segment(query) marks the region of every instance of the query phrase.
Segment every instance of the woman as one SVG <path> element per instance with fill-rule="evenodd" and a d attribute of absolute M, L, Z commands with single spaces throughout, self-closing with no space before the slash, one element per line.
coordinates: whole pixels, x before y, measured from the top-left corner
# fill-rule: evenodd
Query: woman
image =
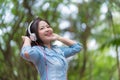
<path fill-rule="evenodd" d="M 65 38 L 54 33 L 53 34 L 53 29 L 51 28 L 49 23 L 45 20 L 38 18 L 37 18 L 31 22 L 27 30 L 27 34 L 26 36 L 22 36 L 23 41 L 23 45 L 21 51 L 21 56 L 25 59 L 33 63 L 38 71 L 41 77 L 40 77 L 41 79 L 39 80 L 67 80 L 67 73 L 68 65 L 66 59 L 66 58 L 71 56 L 79 52 L 81 49 L 82 48 L 80 44 L 72 40 Z M 52 41 L 54 41 L 57 40 L 62 42 L 66 45 L 69 47 L 58 47 L 54 45 L 51 44 Z"/>

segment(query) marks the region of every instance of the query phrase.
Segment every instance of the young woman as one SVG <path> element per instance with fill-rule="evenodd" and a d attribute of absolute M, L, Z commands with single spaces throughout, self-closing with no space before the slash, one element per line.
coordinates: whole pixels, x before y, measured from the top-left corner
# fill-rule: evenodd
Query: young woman
<path fill-rule="evenodd" d="M 78 43 L 72 40 L 65 38 L 54 33 L 53 34 L 53 29 L 51 28 L 49 23 L 45 20 L 38 18 L 37 18 L 31 22 L 27 30 L 27 32 L 26 36 L 22 36 L 23 41 L 23 45 L 21 51 L 21 55 L 24 59 L 29 61 L 33 63 L 38 71 L 40 75 L 41 80 L 67 80 L 67 73 L 68 65 L 66 59 L 66 58 L 71 56 L 77 53 L 81 50 L 82 46 Z M 52 41 L 54 41 L 57 40 L 62 42 L 66 45 L 68 46 L 64 47 L 66 46 L 59 47 L 51 44 Z"/>

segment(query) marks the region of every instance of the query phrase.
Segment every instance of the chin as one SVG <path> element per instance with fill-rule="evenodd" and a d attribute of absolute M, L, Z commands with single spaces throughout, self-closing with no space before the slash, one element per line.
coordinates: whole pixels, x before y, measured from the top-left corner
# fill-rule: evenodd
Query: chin
<path fill-rule="evenodd" d="M 47 38 L 42 41 L 48 41 L 48 42 L 53 40 L 51 39 L 53 38 Z"/>

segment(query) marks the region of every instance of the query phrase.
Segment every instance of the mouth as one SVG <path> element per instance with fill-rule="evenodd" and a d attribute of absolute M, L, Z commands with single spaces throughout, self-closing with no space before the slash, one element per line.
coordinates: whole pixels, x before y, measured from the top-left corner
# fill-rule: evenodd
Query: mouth
<path fill-rule="evenodd" d="M 44 35 L 50 37 L 52 34 L 52 32 L 49 32 Z"/>

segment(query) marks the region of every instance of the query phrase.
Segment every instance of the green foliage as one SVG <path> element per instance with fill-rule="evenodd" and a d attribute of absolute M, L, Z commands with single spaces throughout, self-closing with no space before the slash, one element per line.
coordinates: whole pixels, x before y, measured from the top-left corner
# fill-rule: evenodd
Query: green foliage
<path fill-rule="evenodd" d="M 120 46 L 120 37 L 116 38 L 114 38 L 106 40 L 106 41 L 101 47 L 103 50 L 104 48 L 105 47 L 116 46 Z"/>

